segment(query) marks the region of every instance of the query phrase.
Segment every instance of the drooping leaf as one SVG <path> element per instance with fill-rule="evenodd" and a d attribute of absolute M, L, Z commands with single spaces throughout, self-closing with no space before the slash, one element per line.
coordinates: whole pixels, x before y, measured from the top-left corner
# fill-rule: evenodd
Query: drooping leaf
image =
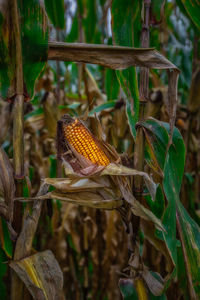
<path fill-rule="evenodd" d="M 98 45 L 94 44 L 74 43 L 49 42 L 48 60 L 54 60 L 69 61 L 86 63 L 97 64 L 109 68 L 117 70 L 129 68 L 131 66 L 135 66 L 151 68 L 156 69 L 173 69 L 177 70 L 177 67 L 166 58 L 163 55 L 153 48 L 138 48 L 118 46 Z"/>
<path fill-rule="evenodd" d="M 174 129 L 172 139 L 172 144 L 167 153 L 167 149 L 169 140 L 169 133 L 170 129 L 169 124 L 162 122 L 156 120 L 150 117 L 147 121 L 142 123 L 145 128 L 145 132 L 147 144 L 148 157 L 147 161 L 155 170 L 155 166 L 159 166 L 163 173 L 163 187 L 165 195 L 168 201 L 168 204 L 163 216 L 163 223 L 166 229 L 166 231 L 163 235 L 165 239 L 172 258 L 175 265 L 177 264 L 177 257 L 176 224 L 176 202 L 179 201 L 179 196 L 183 173 L 184 167 L 185 152 L 185 148 L 183 140 L 181 135 L 177 128 Z"/>
<path fill-rule="evenodd" d="M 131 209 L 134 214 L 146 220 L 153 222 L 158 229 L 165 230 L 161 222 L 151 211 L 146 208 L 135 199 L 127 186 L 127 183 L 123 181 L 126 180 L 126 176 L 142 176 L 151 195 L 153 200 L 155 197 L 156 187 L 153 182 L 145 172 L 140 172 L 136 170 L 128 168 L 124 166 L 111 163 L 102 170 L 102 167 L 98 172 L 102 177 L 106 175 L 116 176 L 116 181 L 117 185 L 120 190 L 122 195 L 121 197 L 118 195 L 119 199 L 116 199 L 116 195 L 120 192 L 116 189 L 112 189 L 109 185 L 109 181 L 105 181 L 105 183 L 100 181 L 100 185 L 104 184 L 107 189 L 104 192 L 104 198 L 107 190 L 108 194 L 103 204 L 101 192 L 101 198 L 99 199 L 100 203 L 97 202 L 97 192 L 95 197 L 92 193 L 86 195 L 85 199 L 90 198 L 88 201 L 84 200 L 82 191 L 82 199 L 77 193 L 77 197 L 73 197 L 73 200 L 71 194 L 62 195 L 58 193 L 51 194 L 50 197 L 59 199 L 64 201 L 68 201 L 72 203 L 77 203 L 78 205 L 82 205 L 99 208 L 109 209 L 113 209 L 116 207 L 121 205 L 122 196 L 125 198 L 127 202 L 131 204 Z M 79 178 L 79 183 L 81 178 L 83 178 L 89 174 L 85 172 L 90 170 L 90 176 L 97 174 L 97 170 L 93 168 L 93 173 L 91 173 L 91 167 L 88 167 L 82 170 L 80 174 L 74 172 L 72 168 L 65 164 L 65 173 L 68 175 Z M 62 179 L 55 179 L 54 183 L 58 189 L 59 184 L 63 186 L 63 190 L 67 188 L 67 184 L 65 188 L 63 182 L 67 182 Z M 87 187 L 87 181 L 82 181 L 81 189 L 84 190 L 84 182 Z M 68 191 L 70 191 L 70 182 L 68 179 Z M 101 191 L 101 187 L 99 187 L 95 184 L 94 186 Z M 46 179 L 49 184 L 51 179 Z M 93 198 L 96 202 L 92 201 Z M 122 178 L 125 177 L 125 179 Z M 78 185 L 77 188 L 78 191 Z"/>
<path fill-rule="evenodd" d="M 24 283 L 34 299 L 36 300 L 40 299 L 41 300 L 47 300 L 47 299 L 51 300 L 60 299 L 62 290 L 63 282 L 63 276 L 60 268 L 56 259 L 51 251 L 47 250 L 48 251 L 40 252 L 38 253 L 18 261 L 11 261 L 9 265 L 17 273 L 20 278 Z"/>
<path fill-rule="evenodd" d="M 138 171 L 134 169 L 129 168 L 122 165 L 118 165 L 113 163 L 111 163 L 103 169 L 101 173 L 101 176 L 105 175 L 120 176 L 142 176 L 145 182 L 146 186 L 149 191 L 151 195 L 153 200 L 155 199 L 156 190 L 156 186 L 147 173 Z"/>
<path fill-rule="evenodd" d="M 57 29 L 64 29 L 65 25 L 65 20 L 64 15 L 65 13 L 64 0 L 45 0 L 45 8 L 49 18 L 53 24 Z"/>
<path fill-rule="evenodd" d="M 164 129 L 168 132 L 168 136 L 170 131 L 169 124 L 151 119 L 143 124 L 146 129 L 145 134 L 148 135 L 147 144 L 151 140 L 154 155 L 149 155 L 154 159 L 156 158 L 160 166 L 163 170 L 163 186 L 166 197 L 168 201 L 168 205 L 164 213 L 163 222 L 167 231 L 163 235 L 175 265 L 177 265 L 177 252 L 176 229 L 176 217 L 178 224 L 178 230 L 184 252 L 185 260 L 187 260 L 187 276 L 192 279 L 192 286 L 189 287 L 193 289 L 195 294 L 199 296 L 200 290 L 198 283 L 200 279 L 200 263 L 199 259 L 200 251 L 200 246 L 199 242 L 200 238 L 200 228 L 189 215 L 181 203 L 179 197 L 184 168 L 185 158 L 185 148 L 182 136 L 181 135 L 177 128 L 174 129 L 172 139 L 172 143 L 167 153 L 163 151 L 165 147 L 166 151 L 168 143 Z M 165 162 L 163 168 L 161 153 L 165 156 Z"/>
<path fill-rule="evenodd" d="M 107 109 L 114 108 L 116 104 L 116 101 L 112 100 L 113 101 L 109 101 L 98 106 L 93 109 L 89 112 L 89 116 L 94 115 L 92 114 L 97 113 Z"/>
<path fill-rule="evenodd" d="M 50 192 L 43 196 L 37 197 L 42 200 L 45 199 L 56 199 L 73 204 L 88 207 L 99 209 L 112 210 L 122 206 L 123 202 L 122 199 L 116 197 L 112 197 L 112 195 L 111 194 L 109 198 L 105 198 L 105 194 L 101 195 L 100 193 L 95 192 L 83 191 L 85 192 L 67 193 L 62 193 L 58 190 L 59 191 L 54 191 Z M 33 198 L 29 198 L 27 199 L 34 200 L 34 198 Z"/>
<path fill-rule="evenodd" d="M 176 66 L 171 63 L 167 59 L 154 49 L 141 48 L 135 48 L 115 46 L 98 45 L 90 44 L 78 44 L 56 43 L 51 42 L 49 45 L 49 49 L 48 56 L 49 60 L 62 60 L 96 64 L 117 70 L 128 68 L 127 70 L 117 72 L 118 79 L 122 85 L 122 88 L 126 96 L 127 109 L 126 110 L 132 134 L 134 137 L 136 133 L 135 128 L 136 119 L 138 119 L 139 103 L 139 96 L 136 75 L 136 70 L 128 67 L 135 66 L 160 69 L 170 69 L 168 73 L 169 83 L 167 105 L 167 110 L 170 122 L 170 138 L 175 121 L 177 101 L 177 87 L 179 71 Z"/>

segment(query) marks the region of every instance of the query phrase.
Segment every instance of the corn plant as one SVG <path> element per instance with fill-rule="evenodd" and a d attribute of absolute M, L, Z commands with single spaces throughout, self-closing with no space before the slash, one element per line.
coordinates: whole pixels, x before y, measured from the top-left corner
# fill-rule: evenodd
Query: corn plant
<path fill-rule="evenodd" d="M 199 157 L 199 78 L 200 4 L 194 1 L 116 0 L 83 1 L 61 0 L 0 0 L 0 122 L 1 126 L 0 137 L 0 299 L 64 299 L 198 299 L 200 295 L 200 280 Z"/>

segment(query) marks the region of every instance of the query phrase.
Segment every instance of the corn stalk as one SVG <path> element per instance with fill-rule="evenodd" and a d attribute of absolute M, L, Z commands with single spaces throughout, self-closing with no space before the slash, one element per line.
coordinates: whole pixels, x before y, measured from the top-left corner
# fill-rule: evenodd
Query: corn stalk
<path fill-rule="evenodd" d="M 17 3 L 17 0 L 10 0 L 10 4 L 14 33 L 16 50 L 15 48 L 16 58 L 16 84 L 15 91 L 16 95 L 14 99 L 14 107 L 13 130 L 13 146 L 14 154 L 13 152 L 14 173 L 16 181 L 16 196 L 22 196 L 23 187 L 22 180 L 24 176 L 24 142 L 23 138 L 24 132 L 24 97 L 23 93 L 24 89 L 23 82 L 23 75 L 22 54 L 21 39 L 19 19 Z M 17 232 L 19 232 L 21 226 L 22 214 L 22 207 L 21 203 L 16 203 L 14 209 L 14 227 Z M 19 291 L 18 288 L 22 286 L 22 282 L 18 277 L 13 271 L 12 276 L 11 299 L 14 300 L 16 295 Z"/>
<path fill-rule="evenodd" d="M 149 69 L 143 66 L 140 70 L 140 102 L 139 121 L 143 121 L 145 116 L 145 109 L 149 96 Z M 137 128 L 134 155 L 134 168 L 139 171 L 144 171 L 144 158 L 145 138 L 143 130 L 140 126 Z M 149 20 L 150 8 L 151 0 L 143 0 L 143 8 L 144 13 L 143 20 L 141 38 L 141 45 L 144 49 L 149 47 Z M 134 191 L 135 189 L 137 199 L 142 203 L 143 181 L 143 177 L 136 176 L 134 180 Z M 138 294 L 139 299 L 148 299 L 147 292 L 142 279 L 137 279 L 135 283 L 136 283 L 136 287 Z M 136 229 L 139 229 L 140 218 L 138 216 L 136 221 L 137 225 Z"/>

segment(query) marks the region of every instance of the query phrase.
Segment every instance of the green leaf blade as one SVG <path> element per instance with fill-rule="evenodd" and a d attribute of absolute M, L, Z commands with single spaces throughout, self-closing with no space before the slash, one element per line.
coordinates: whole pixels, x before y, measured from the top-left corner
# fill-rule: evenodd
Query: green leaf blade
<path fill-rule="evenodd" d="M 65 25 L 65 18 L 64 14 L 65 14 L 64 0 L 45 0 L 45 8 L 49 18 L 54 26 L 58 29 L 64 29 Z"/>

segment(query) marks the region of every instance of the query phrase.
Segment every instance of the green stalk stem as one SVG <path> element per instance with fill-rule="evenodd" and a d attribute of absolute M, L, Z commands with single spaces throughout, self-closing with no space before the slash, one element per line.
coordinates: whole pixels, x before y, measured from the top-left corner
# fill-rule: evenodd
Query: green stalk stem
<path fill-rule="evenodd" d="M 144 67 L 142 67 L 140 73 L 140 108 L 139 121 L 143 120 L 145 116 L 145 105 L 148 99 L 149 95 L 149 69 Z M 137 130 L 136 141 L 135 145 L 134 158 L 134 167 L 139 171 L 143 171 L 144 169 L 144 147 L 145 141 L 144 134 L 142 128 L 139 127 Z M 149 47 L 149 16 L 150 6 L 151 0 L 144 0 L 143 4 L 144 6 L 144 15 L 141 38 L 141 46 L 145 48 Z M 137 178 L 136 176 L 134 183 L 134 187 L 139 194 L 140 195 L 141 195 L 143 187 L 143 182 L 142 178 L 138 176 Z"/>

